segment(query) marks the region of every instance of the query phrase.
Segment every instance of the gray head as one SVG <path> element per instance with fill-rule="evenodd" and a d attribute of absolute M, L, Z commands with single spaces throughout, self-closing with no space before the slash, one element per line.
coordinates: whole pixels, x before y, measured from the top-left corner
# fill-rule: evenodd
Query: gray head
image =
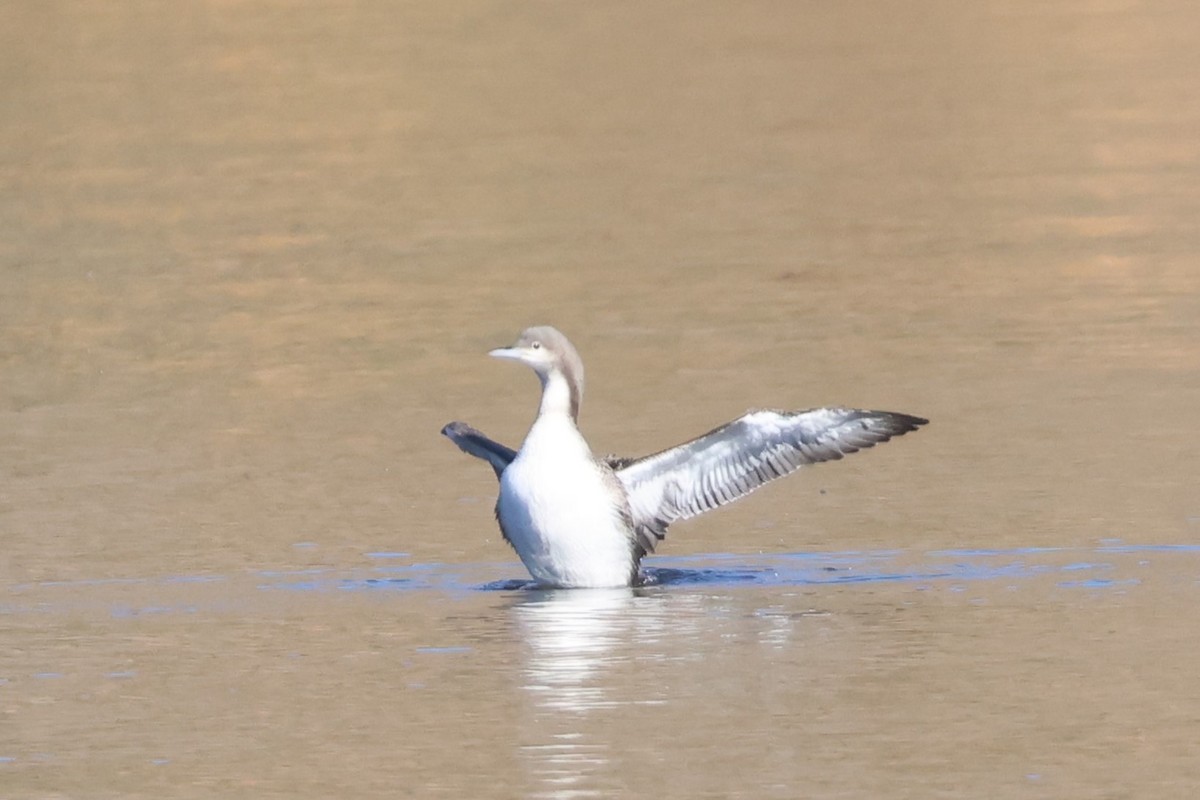
<path fill-rule="evenodd" d="M 569 410 L 573 418 L 577 418 L 582 397 L 584 384 L 584 371 L 582 362 L 575 348 L 563 334 L 551 326 L 537 326 L 524 329 L 513 346 L 493 350 L 488 354 L 494 357 L 518 361 L 532 368 L 538 376 L 543 388 L 543 411 L 547 410 L 547 403 L 555 403 L 556 385 L 560 379 L 564 386 Z"/>

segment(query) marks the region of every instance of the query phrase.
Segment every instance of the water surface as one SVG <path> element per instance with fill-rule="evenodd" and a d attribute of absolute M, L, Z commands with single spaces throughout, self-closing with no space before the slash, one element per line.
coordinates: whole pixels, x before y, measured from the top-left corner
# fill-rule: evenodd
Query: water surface
<path fill-rule="evenodd" d="M 185 3 L 8 2 L 0 23 L 0 796 L 33 797 L 1192 797 L 1200 777 L 1195 757 L 1200 445 L 1200 155 L 1196 11 L 1186 3 L 1075 2 L 842 4 L 581 4 L 196 2 Z M 597 451 L 638 454 L 681 441 L 753 407 L 866 406 L 929 416 L 921 432 L 770 487 L 730 509 L 678 526 L 648 567 L 657 583 L 628 592 L 535 592 L 493 525 L 494 477 L 436 434 L 460 418 L 515 446 L 534 412 L 536 381 L 483 353 L 541 322 L 559 325 L 578 344 L 589 370 L 582 425 Z"/>

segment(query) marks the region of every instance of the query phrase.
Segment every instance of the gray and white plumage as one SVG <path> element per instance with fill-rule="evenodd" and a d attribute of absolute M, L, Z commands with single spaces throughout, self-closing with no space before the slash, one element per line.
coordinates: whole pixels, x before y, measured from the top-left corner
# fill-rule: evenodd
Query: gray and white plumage
<path fill-rule="evenodd" d="M 492 351 L 491 355 L 520 361 L 534 368 L 544 386 L 541 409 L 521 450 L 514 451 L 463 422 L 450 422 L 441 431 L 463 451 L 490 463 L 502 485 L 496 513 L 504 535 L 540 584 L 558 586 L 628 585 L 638 580 L 641 557 L 653 551 L 671 524 L 735 501 L 768 482 L 810 464 L 837 459 L 917 429 L 928 421 L 908 414 L 835 407 L 795 412 L 755 410 L 688 442 L 640 458 L 594 457 L 576 427 L 583 387 L 583 366 L 572 344 L 554 328 L 543 326 L 526 329 L 513 347 Z M 597 563 L 621 558 L 629 559 L 622 565 Z"/>

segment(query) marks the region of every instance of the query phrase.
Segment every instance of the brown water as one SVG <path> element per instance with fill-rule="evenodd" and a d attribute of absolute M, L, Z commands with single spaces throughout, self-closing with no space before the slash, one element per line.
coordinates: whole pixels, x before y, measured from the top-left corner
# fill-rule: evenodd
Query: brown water
<path fill-rule="evenodd" d="M 1200 9 L 1183 2 L 653 3 L 120 2 L 19 0 L 0 12 L 0 797 L 984 797 L 1193 798 L 1200 784 L 1200 260 Z M 868 454 L 806 472 L 727 510 L 677 527 L 650 567 L 674 579 L 639 592 L 540 593 L 512 587 L 524 574 L 492 522 L 493 475 L 436 435 L 443 422 L 463 418 L 515 446 L 534 411 L 536 382 L 483 354 L 535 321 L 561 326 L 589 365 L 583 428 L 598 450 L 637 453 L 680 441 L 754 406 L 864 405 L 930 416 L 930 427 Z"/>

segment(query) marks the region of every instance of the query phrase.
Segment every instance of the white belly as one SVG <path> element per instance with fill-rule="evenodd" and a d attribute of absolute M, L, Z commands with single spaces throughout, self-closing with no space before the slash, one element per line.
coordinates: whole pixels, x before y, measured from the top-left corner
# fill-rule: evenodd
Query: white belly
<path fill-rule="evenodd" d="M 532 576 L 542 584 L 559 587 L 608 587 L 629 585 L 634 571 L 631 539 L 611 491 L 574 426 L 548 425 L 542 419 L 530 433 L 519 454 L 502 475 L 497 509 L 504 532 Z"/>

